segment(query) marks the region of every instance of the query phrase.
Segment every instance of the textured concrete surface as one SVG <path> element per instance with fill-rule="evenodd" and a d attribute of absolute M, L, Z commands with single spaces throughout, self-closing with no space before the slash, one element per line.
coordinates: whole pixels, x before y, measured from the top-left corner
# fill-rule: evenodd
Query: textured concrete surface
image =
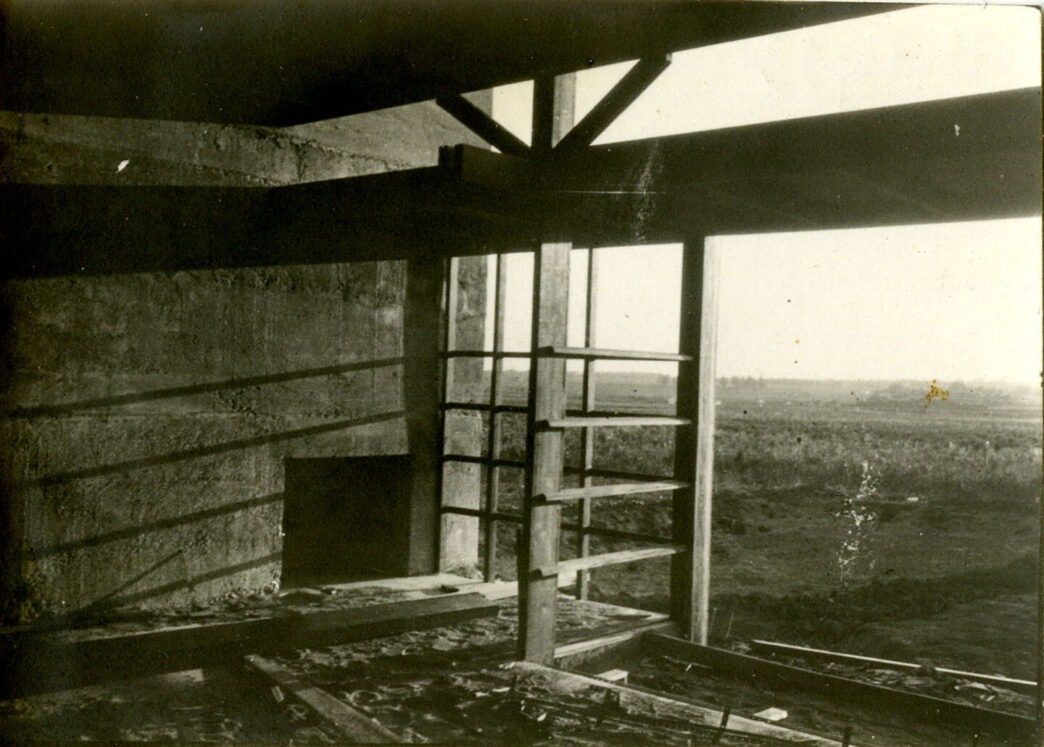
<path fill-rule="evenodd" d="M 0 291 L 4 373 L 0 427 L 6 620 L 115 604 L 172 605 L 274 589 L 279 585 L 284 460 L 289 457 L 338 457 L 407 453 L 408 443 L 403 389 L 406 262 L 359 263 L 6 281 Z M 475 140 L 430 103 L 282 131 L 184 123 L 140 122 L 0 113 L 3 181 L 34 183 L 280 185 L 435 163 L 438 145 Z"/>

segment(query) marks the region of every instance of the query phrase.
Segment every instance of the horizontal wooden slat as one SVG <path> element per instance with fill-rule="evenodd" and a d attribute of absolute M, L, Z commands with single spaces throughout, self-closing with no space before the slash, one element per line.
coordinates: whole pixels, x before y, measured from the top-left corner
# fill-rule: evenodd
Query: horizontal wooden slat
<path fill-rule="evenodd" d="M 552 346 L 539 349 L 538 355 L 546 357 L 572 358 L 594 360 L 602 359 L 607 360 L 626 360 L 672 362 L 684 362 L 692 360 L 692 356 L 682 354 L 657 352 L 573 347 Z"/>
<path fill-rule="evenodd" d="M 476 464 L 488 466 L 524 469 L 526 466 L 525 462 L 516 460 L 502 459 L 492 459 L 485 457 L 456 454 L 445 454 L 440 459 L 444 462 L 455 462 Z"/>
<path fill-rule="evenodd" d="M 558 502 L 573 501 L 588 498 L 598 498 L 631 495 L 676 490 L 689 487 L 689 483 L 673 480 L 669 481 L 628 483 L 592 486 L 561 490 L 544 498 L 548 502 Z"/>
<path fill-rule="evenodd" d="M 499 512 L 488 512 L 483 509 L 474 509 L 465 507 L 451 506 L 443 506 L 440 512 L 451 514 L 476 517 L 481 518 L 491 518 L 498 521 L 521 524 L 522 520 L 521 515 L 510 514 Z"/>
<path fill-rule="evenodd" d="M 566 560 L 558 561 L 558 574 L 567 574 L 589 569 L 621 564 L 660 557 L 665 557 L 685 552 L 685 548 L 679 545 L 674 545 L 613 552 Z"/>
<path fill-rule="evenodd" d="M 551 420 L 543 420 L 538 422 L 538 427 L 545 428 L 573 428 L 596 427 L 662 426 L 685 426 L 691 424 L 691 420 L 686 418 L 651 416 L 617 416 L 615 417 L 575 417 Z"/>
<path fill-rule="evenodd" d="M 473 358 L 510 358 L 519 359 L 532 357 L 531 353 L 524 351 L 499 351 L 473 350 L 451 350 L 441 353 L 446 358 L 460 357 Z"/>
<path fill-rule="evenodd" d="M 445 410 L 458 410 L 518 414 L 524 414 L 529 410 L 525 405 L 492 405 L 484 403 L 450 402 L 445 402 L 440 406 Z"/>

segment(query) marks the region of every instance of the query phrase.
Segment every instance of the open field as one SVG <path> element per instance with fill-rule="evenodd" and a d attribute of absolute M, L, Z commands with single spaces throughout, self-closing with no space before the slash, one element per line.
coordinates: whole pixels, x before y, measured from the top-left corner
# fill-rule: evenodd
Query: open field
<path fill-rule="evenodd" d="M 928 384 L 728 380 L 718 383 L 712 569 L 712 638 L 762 638 L 1028 678 L 1034 677 L 1037 559 L 1041 482 L 1041 408 L 1038 390 L 951 385 L 948 400 L 925 401 Z M 673 442 L 672 429 L 600 429 L 596 443 L 596 466 L 669 475 Z M 662 611 L 667 601 L 667 561 L 657 560 L 595 571 L 592 578 L 592 597 Z M 599 378 L 600 409 L 668 413 L 673 379 L 661 376 L 611 374 Z M 594 524 L 669 537 L 670 495 L 651 495 L 595 503 Z M 522 457 L 524 417 L 505 417 L 506 458 Z M 517 511 L 522 475 L 503 469 L 501 510 Z M 513 526 L 501 527 L 499 573 L 513 578 Z M 562 557 L 573 556 L 574 534 L 563 533 Z M 578 463 L 577 439 L 567 440 L 567 463 Z M 629 546 L 594 541 L 592 552 Z M 524 383 L 507 376 L 509 398 Z"/>

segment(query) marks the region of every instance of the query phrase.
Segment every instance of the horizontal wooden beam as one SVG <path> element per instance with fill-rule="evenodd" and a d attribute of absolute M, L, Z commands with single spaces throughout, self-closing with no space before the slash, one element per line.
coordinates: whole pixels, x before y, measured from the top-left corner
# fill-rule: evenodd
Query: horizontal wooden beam
<path fill-rule="evenodd" d="M 380 723 L 323 690 L 306 682 L 289 670 L 273 661 L 257 655 L 249 655 L 245 658 L 248 665 L 274 683 L 294 699 L 307 707 L 323 721 L 331 726 L 352 744 L 385 744 L 402 742 L 400 736 L 384 727 Z"/>
<path fill-rule="evenodd" d="M 662 557 L 667 557 L 685 552 L 685 548 L 681 546 L 662 546 L 656 547 L 620 551 L 600 554 L 558 561 L 558 573 L 564 575 L 586 570 Z"/>
<path fill-rule="evenodd" d="M 540 356 L 574 359 L 597 360 L 622 360 L 668 362 L 683 362 L 692 360 L 691 356 L 674 353 L 643 351 L 573 347 L 558 347 L 552 346 L 539 349 L 536 354 Z"/>
<path fill-rule="evenodd" d="M 497 614 L 497 607 L 478 594 L 454 594 L 444 596 L 295 615 L 273 616 L 240 621 L 178 626 L 135 633 L 74 640 L 55 634 L 25 632 L 0 635 L 0 660 L 5 661 L 7 673 L 0 684 L 4 697 L 68 688 L 101 682 L 240 661 L 247 654 L 344 643 L 434 627 Z"/>
<path fill-rule="evenodd" d="M 646 639 L 649 651 L 672 656 L 727 672 L 749 677 L 763 687 L 771 685 L 802 688 L 847 700 L 865 707 L 872 704 L 893 708 L 934 720 L 962 724 L 978 732 L 1007 737 L 1031 738 L 1037 729 L 1034 719 L 939 698 L 844 678 L 784 664 L 659 634 L 650 634 Z"/>
<path fill-rule="evenodd" d="M 642 482 L 587 486 L 576 488 L 563 489 L 551 495 L 545 497 L 544 500 L 558 502 L 568 502 L 592 498 L 617 497 L 658 492 L 678 490 L 689 487 L 689 483 L 675 480 L 665 481 Z"/>
<path fill-rule="evenodd" d="M 819 229 L 1035 216 L 1041 213 L 1040 88 L 1024 89 L 584 148 L 539 164 L 474 148 L 455 149 L 462 161 L 453 169 L 437 167 L 275 188 L 45 186 L 0 184 L 0 223 L 3 227 L 4 277 L 26 277 L 204 269 L 408 258 L 421 243 L 447 256 L 521 250 L 550 235 L 590 244 L 678 241 L 690 235 Z M 453 355 L 486 355 L 477 351 L 454 351 Z"/>
<path fill-rule="evenodd" d="M 566 134 L 554 149 L 558 154 L 588 146 L 644 92 L 647 88 L 671 63 L 671 54 L 642 57 L 632 67 L 592 109 L 589 113 Z"/>
<path fill-rule="evenodd" d="M 473 104 L 460 94 L 436 98 L 437 104 L 489 144 L 506 154 L 523 157 L 527 157 L 530 153 L 529 146 L 496 121 L 484 111 Z"/>
<path fill-rule="evenodd" d="M 473 184 L 502 190 L 506 181 L 531 195 L 547 195 L 540 209 L 553 211 L 561 222 L 571 224 L 578 242 L 596 243 L 602 240 L 679 240 L 687 235 L 821 229 L 1034 216 L 1041 212 L 1040 88 L 1028 88 L 983 94 L 594 146 L 560 154 L 551 164 L 526 164 L 518 159 L 497 164 L 495 155 L 463 147 L 459 173 Z"/>

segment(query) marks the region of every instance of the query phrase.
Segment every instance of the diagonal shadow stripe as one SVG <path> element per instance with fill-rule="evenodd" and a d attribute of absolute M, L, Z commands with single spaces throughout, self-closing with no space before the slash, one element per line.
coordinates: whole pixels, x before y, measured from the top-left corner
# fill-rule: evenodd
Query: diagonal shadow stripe
<path fill-rule="evenodd" d="M 75 402 L 27 407 L 16 407 L 1 413 L 0 417 L 13 418 L 29 418 L 69 414 L 78 410 L 97 408 L 112 407 L 224 390 L 264 385 L 399 365 L 404 364 L 405 358 L 397 357 L 327 366 L 280 373 L 202 383 L 149 391 L 89 399 Z"/>
<path fill-rule="evenodd" d="M 260 496 L 178 516 L 129 527 L 76 540 L 33 549 L 32 553 L 36 560 L 67 552 L 99 546 L 108 543 L 131 538 L 147 533 L 207 520 L 213 518 L 279 502 L 283 499 L 284 493 L 280 492 Z"/>
<path fill-rule="evenodd" d="M 56 473 L 20 483 L 15 487 L 48 487 L 76 480 L 96 477 L 213 455 L 225 452 L 331 432 L 404 418 L 406 413 L 402 410 L 358 418 L 335 421 L 314 426 L 230 441 L 161 455 L 141 458 L 76 470 Z"/>
<path fill-rule="evenodd" d="M 280 560 L 282 555 L 281 551 L 239 563 L 219 568 L 205 573 L 171 582 L 137 592 L 120 595 L 120 592 L 138 582 L 145 576 L 174 559 L 182 551 L 178 551 L 172 555 L 165 558 L 146 571 L 125 582 L 115 590 L 92 602 L 77 612 L 81 614 L 103 608 L 117 607 L 135 603 L 183 589 L 190 589 L 195 585 L 241 572 L 258 568 Z"/>

